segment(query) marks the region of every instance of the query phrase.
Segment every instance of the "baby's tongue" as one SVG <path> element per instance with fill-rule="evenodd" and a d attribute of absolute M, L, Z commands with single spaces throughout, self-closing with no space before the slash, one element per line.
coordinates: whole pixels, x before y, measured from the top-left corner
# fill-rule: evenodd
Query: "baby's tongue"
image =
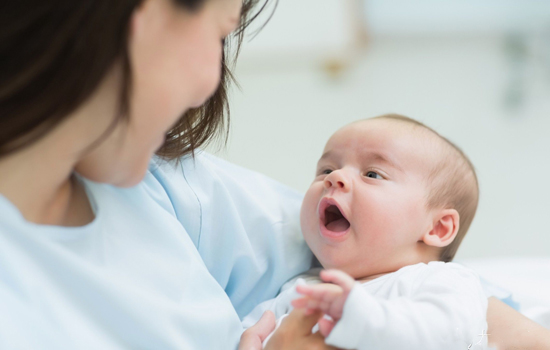
<path fill-rule="evenodd" d="M 344 231 L 348 229 L 350 225 L 348 221 L 344 218 L 340 218 L 340 219 L 333 221 L 326 225 L 326 228 L 331 231 L 336 232 L 340 232 Z"/>

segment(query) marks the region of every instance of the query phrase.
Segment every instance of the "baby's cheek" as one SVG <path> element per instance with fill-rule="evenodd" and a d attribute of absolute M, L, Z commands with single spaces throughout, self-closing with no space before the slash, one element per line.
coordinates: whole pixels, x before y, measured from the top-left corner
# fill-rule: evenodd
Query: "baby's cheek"
<path fill-rule="evenodd" d="M 302 209 L 300 223 L 301 221 L 301 229 L 305 239 L 307 240 L 309 236 L 311 236 L 315 228 L 314 225 L 314 220 L 313 220 L 311 212 L 306 209 Z"/>
<path fill-rule="evenodd" d="M 371 252 L 368 254 L 384 254 L 388 248 L 392 246 L 398 238 L 396 234 L 401 224 L 400 222 L 401 218 L 388 216 L 387 213 L 371 210 L 358 218 L 354 224 L 354 228 L 357 239 L 356 243 L 359 250 Z"/>
<path fill-rule="evenodd" d="M 317 221 L 317 213 L 316 213 L 319 195 L 317 193 L 316 189 L 312 186 L 306 193 L 301 207 L 300 218 L 303 231 L 306 227 L 310 228 L 313 223 Z"/>

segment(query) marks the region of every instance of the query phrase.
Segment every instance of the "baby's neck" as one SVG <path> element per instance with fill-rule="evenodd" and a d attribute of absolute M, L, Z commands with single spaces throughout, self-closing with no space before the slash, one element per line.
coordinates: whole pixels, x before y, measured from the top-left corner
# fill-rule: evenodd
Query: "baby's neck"
<path fill-rule="evenodd" d="M 366 282 L 373 280 L 388 274 L 392 272 L 387 272 L 385 273 L 381 273 L 357 279 L 356 281 L 363 283 Z"/>
<path fill-rule="evenodd" d="M 400 263 L 396 264 L 388 265 L 384 267 L 380 267 L 376 270 L 368 272 L 372 273 L 365 276 L 356 276 L 356 281 L 364 283 L 365 282 L 371 281 L 383 276 L 397 271 L 404 267 L 414 265 L 419 263 L 423 263 L 427 264 L 433 261 L 439 261 L 439 252 L 429 247 L 422 243 L 422 245 L 425 249 L 421 253 L 414 256 L 411 259 L 405 260 Z"/>

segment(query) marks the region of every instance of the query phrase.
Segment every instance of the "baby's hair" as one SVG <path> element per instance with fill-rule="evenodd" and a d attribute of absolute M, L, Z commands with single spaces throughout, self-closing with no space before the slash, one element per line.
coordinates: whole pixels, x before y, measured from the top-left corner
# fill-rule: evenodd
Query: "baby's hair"
<path fill-rule="evenodd" d="M 444 208 L 455 209 L 459 214 L 459 230 L 453 242 L 441 250 L 439 260 L 447 262 L 452 261 L 458 249 L 472 222 L 476 212 L 479 199 L 479 185 L 474 167 L 470 160 L 460 148 L 434 130 L 422 123 L 408 117 L 396 114 L 386 114 L 372 119 L 387 119 L 407 123 L 425 130 L 436 136 L 442 143 L 441 154 L 436 164 L 430 171 L 426 179 L 429 189 L 427 200 L 428 208 Z"/>

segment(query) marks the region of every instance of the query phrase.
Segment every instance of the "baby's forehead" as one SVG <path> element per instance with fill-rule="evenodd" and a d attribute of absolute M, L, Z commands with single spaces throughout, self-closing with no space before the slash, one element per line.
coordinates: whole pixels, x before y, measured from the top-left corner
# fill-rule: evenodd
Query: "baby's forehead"
<path fill-rule="evenodd" d="M 440 137 L 425 127 L 404 121 L 381 118 L 374 118 L 354 122 L 343 127 L 333 134 L 327 143 L 325 148 L 325 152 L 333 148 L 343 148 L 348 152 L 354 152 L 358 153 L 374 151 L 385 153 L 402 159 L 402 161 L 409 163 L 416 163 L 429 168 L 437 163 L 443 155 L 442 151 L 445 147 Z"/>
<path fill-rule="evenodd" d="M 362 131 L 366 132 L 371 131 L 375 131 L 383 133 L 389 133 L 398 136 L 408 135 L 420 137 L 426 137 L 429 130 L 419 124 L 415 124 L 407 121 L 378 117 L 379 118 L 374 118 L 359 120 L 351 123 L 343 127 L 342 129 L 350 128 L 350 129 Z"/>
<path fill-rule="evenodd" d="M 385 143 L 392 144 L 399 141 L 405 142 L 411 145 L 418 144 L 417 147 L 425 146 L 432 148 L 433 145 L 441 142 L 440 137 L 425 127 L 404 121 L 381 118 L 373 118 L 354 122 L 343 127 L 334 133 L 328 141 L 343 141 L 351 139 L 361 139 L 366 142 L 373 141 L 383 146 Z"/>

